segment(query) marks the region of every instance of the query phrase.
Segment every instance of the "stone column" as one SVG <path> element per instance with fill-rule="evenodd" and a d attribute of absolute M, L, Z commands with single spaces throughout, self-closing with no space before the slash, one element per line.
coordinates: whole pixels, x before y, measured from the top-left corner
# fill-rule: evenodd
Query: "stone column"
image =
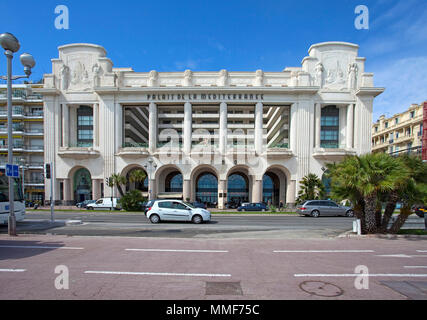
<path fill-rule="evenodd" d="M 186 201 L 191 201 L 191 180 L 184 180 L 183 183 L 183 200 Z"/>
<path fill-rule="evenodd" d="M 63 180 L 64 194 L 64 204 L 67 205 L 71 205 L 72 199 L 72 180 L 70 179 L 65 179 Z"/>
<path fill-rule="evenodd" d="M 347 114 L 346 116 L 347 111 L 347 107 L 343 106 L 339 106 L 339 148 L 341 149 L 346 148 L 347 144 L 346 136 L 347 126 Z"/>
<path fill-rule="evenodd" d="M 220 180 L 218 186 L 218 209 L 222 209 L 221 210 L 225 209 L 225 204 L 227 201 L 227 181 L 225 180 Z M 220 196 L 221 194 L 221 198 Z"/>
<path fill-rule="evenodd" d="M 116 146 L 115 149 L 118 153 L 118 149 L 122 147 L 124 139 L 123 138 L 123 130 L 124 126 L 123 119 L 123 108 L 121 104 L 116 102 L 115 105 L 115 137 L 116 141 L 115 142 Z"/>
<path fill-rule="evenodd" d="M 347 111 L 346 130 L 346 146 L 348 149 L 352 149 L 353 147 L 354 126 L 354 108 L 353 104 L 349 104 L 347 107 Z"/>
<path fill-rule="evenodd" d="M 184 114 L 183 133 L 184 137 L 183 140 L 184 148 L 184 153 L 189 154 L 190 154 L 192 145 L 192 107 L 191 103 L 187 102 L 184 106 Z"/>
<path fill-rule="evenodd" d="M 97 179 L 92 179 L 92 198 L 93 200 L 97 200 L 101 198 L 101 181 L 103 180 Z"/>
<path fill-rule="evenodd" d="M 93 105 L 93 146 L 95 147 L 99 147 L 99 104 L 97 103 Z"/>
<path fill-rule="evenodd" d="M 69 147 L 69 142 L 70 122 L 69 111 L 69 107 L 67 104 L 63 104 L 62 107 L 63 118 L 62 121 L 62 146 L 65 147 Z"/>
<path fill-rule="evenodd" d="M 289 136 L 290 142 L 290 149 L 295 155 L 296 153 L 296 149 L 297 121 L 297 114 L 298 104 L 294 102 L 291 106 L 290 113 L 290 133 L 289 131 L 290 137 Z"/>
<path fill-rule="evenodd" d="M 261 103 L 257 103 L 255 109 L 255 125 L 254 138 L 255 150 L 258 155 L 261 155 L 263 150 L 263 104 Z"/>
<path fill-rule="evenodd" d="M 291 207 L 295 206 L 296 200 L 296 182 L 295 180 L 291 180 L 289 183 L 287 191 L 287 205 Z"/>
<path fill-rule="evenodd" d="M 154 103 L 150 103 L 149 106 L 149 151 L 150 153 L 154 153 L 157 147 L 157 138 L 158 134 L 157 129 L 158 116 L 157 105 Z"/>
<path fill-rule="evenodd" d="M 157 197 L 157 191 L 156 180 L 152 179 L 150 179 L 149 182 L 149 200 L 156 199 Z"/>
<path fill-rule="evenodd" d="M 320 148 L 321 142 L 321 110 L 322 108 L 320 103 L 316 103 L 315 108 L 315 148 L 318 149 Z"/>
<path fill-rule="evenodd" d="M 220 120 L 219 141 L 219 149 L 221 154 L 225 156 L 227 144 L 227 123 L 228 119 L 227 118 L 228 108 L 226 103 L 222 102 L 220 105 Z"/>
<path fill-rule="evenodd" d="M 256 180 L 255 176 L 254 179 L 252 190 L 252 202 L 257 203 L 261 202 L 262 201 L 263 189 L 263 180 Z"/>

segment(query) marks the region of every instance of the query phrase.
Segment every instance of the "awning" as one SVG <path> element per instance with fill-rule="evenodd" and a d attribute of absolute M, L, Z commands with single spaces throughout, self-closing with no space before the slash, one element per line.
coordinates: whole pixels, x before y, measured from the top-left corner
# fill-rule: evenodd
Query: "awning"
<path fill-rule="evenodd" d="M 183 193 L 159 193 L 157 196 L 158 199 L 174 199 L 174 200 L 178 199 L 182 199 L 183 197 Z"/>

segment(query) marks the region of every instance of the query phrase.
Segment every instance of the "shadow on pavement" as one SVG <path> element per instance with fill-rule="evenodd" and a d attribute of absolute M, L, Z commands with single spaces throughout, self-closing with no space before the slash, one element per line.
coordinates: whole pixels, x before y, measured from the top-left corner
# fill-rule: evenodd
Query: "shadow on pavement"
<path fill-rule="evenodd" d="M 0 260 L 18 259 L 22 259 L 46 253 L 52 251 L 57 250 L 61 247 L 65 246 L 63 242 L 33 241 L 7 240 L 0 240 Z"/>

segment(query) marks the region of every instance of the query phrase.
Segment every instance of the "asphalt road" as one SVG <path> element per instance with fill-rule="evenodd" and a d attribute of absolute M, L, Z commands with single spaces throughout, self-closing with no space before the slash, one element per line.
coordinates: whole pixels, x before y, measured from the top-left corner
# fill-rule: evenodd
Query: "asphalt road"
<path fill-rule="evenodd" d="M 77 211 L 73 212 L 55 212 L 55 224 L 49 223 L 50 212 L 28 212 L 25 221 L 18 223 L 17 227 L 18 233 L 27 234 L 46 234 L 69 235 L 104 236 L 158 237 L 189 238 L 304 238 L 334 237 L 352 229 L 353 218 L 339 217 L 321 217 L 316 219 L 308 217 L 302 217 L 294 215 L 246 215 L 242 216 L 218 215 L 213 215 L 211 222 L 198 225 L 190 223 L 170 222 L 154 225 L 142 214 L 136 214 L 115 212 L 111 213 Z M 3 226 L 0 230 L 0 234 L 7 234 L 7 227 Z M 72 221 L 81 221 L 81 224 L 73 225 Z"/>
<path fill-rule="evenodd" d="M 194 300 L 209 300 L 316 299 L 422 299 L 427 300 L 427 259 L 426 240 L 402 239 L 378 239 L 374 238 L 354 239 L 341 238 L 325 239 L 178 239 L 111 237 L 96 237 L 29 235 L 20 235 L 17 239 L 0 234 L 0 299 L 87 299 L 152 300 L 161 299 L 187 300 L 189 305 L 194 304 Z M 153 310 L 156 314 L 165 310 Z"/>

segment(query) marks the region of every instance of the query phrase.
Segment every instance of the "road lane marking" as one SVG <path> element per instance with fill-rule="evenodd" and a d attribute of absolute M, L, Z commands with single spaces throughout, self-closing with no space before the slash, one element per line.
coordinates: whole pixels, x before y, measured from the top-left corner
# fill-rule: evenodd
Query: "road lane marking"
<path fill-rule="evenodd" d="M 116 275 L 135 275 L 156 276 L 176 276 L 195 277 L 231 277 L 231 274 L 207 274 L 185 273 L 165 273 L 143 272 L 131 272 L 111 271 L 86 271 L 83 273 L 88 274 L 95 274 Z"/>
<path fill-rule="evenodd" d="M 272 252 L 277 253 L 372 253 L 376 251 L 371 250 L 277 250 Z"/>
<path fill-rule="evenodd" d="M 14 272 L 12 273 L 26 272 L 26 269 L 0 269 L 0 272 Z"/>
<path fill-rule="evenodd" d="M 230 251 L 224 250 L 189 250 L 169 249 L 124 249 L 127 251 L 154 252 L 174 252 L 193 253 L 227 253 Z"/>
<path fill-rule="evenodd" d="M 294 277 L 427 277 L 427 274 L 365 274 L 358 273 L 354 274 L 294 274 Z"/>
<path fill-rule="evenodd" d="M 417 252 L 422 253 L 427 253 L 427 250 L 417 250 Z"/>
<path fill-rule="evenodd" d="M 72 250 L 84 250 L 84 248 L 78 247 L 72 247 L 48 246 L 14 246 L 0 245 L 0 248 L 6 248 L 25 249 L 53 249 Z"/>
<path fill-rule="evenodd" d="M 414 255 L 398 254 L 391 254 L 389 255 L 376 255 L 379 257 L 389 257 L 402 258 L 406 258 L 423 257 L 427 257 L 427 255 Z"/>

